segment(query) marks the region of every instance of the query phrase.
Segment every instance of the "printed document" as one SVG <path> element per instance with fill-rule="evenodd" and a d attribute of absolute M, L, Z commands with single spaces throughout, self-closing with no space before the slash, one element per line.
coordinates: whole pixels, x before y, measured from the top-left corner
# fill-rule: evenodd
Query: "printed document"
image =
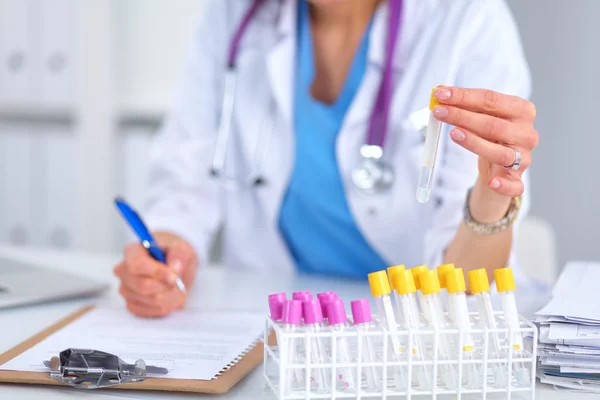
<path fill-rule="evenodd" d="M 133 363 L 138 359 L 142 359 L 149 365 L 167 368 L 169 374 L 161 376 L 167 378 L 209 380 L 216 376 L 239 356 L 250 348 L 262 335 L 264 328 L 264 317 L 262 313 L 239 312 L 226 310 L 222 311 L 199 309 L 187 309 L 161 319 L 147 319 L 135 317 L 123 308 L 99 308 L 91 311 L 0 367 L 5 370 L 50 372 L 42 363 L 68 348 L 94 349 L 107 352 L 118 356 L 128 363 Z"/>

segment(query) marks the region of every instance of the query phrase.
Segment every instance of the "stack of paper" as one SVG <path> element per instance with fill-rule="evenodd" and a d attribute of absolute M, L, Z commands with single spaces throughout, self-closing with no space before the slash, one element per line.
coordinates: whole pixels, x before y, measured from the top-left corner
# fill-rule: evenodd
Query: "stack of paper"
<path fill-rule="evenodd" d="M 539 325 L 539 342 L 538 349 L 539 363 L 538 374 L 542 382 L 564 388 L 600 392 L 600 298 L 598 294 L 598 283 L 600 279 L 600 263 L 575 262 L 567 264 L 552 292 L 552 298 L 548 304 L 536 313 L 536 321 Z"/>

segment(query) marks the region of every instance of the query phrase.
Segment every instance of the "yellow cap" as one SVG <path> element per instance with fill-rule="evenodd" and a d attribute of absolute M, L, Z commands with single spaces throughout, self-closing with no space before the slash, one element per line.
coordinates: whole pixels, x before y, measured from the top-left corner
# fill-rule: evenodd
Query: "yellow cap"
<path fill-rule="evenodd" d="M 455 269 L 455 268 L 454 264 L 445 264 L 437 267 L 438 278 L 440 283 L 441 288 L 447 288 L 446 280 L 445 275 L 448 272 Z"/>
<path fill-rule="evenodd" d="M 409 270 L 413 275 L 414 280 L 415 284 L 417 290 L 421 290 L 420 280 L 419 279 L 419 275 L 424 272 L 428 271 L 428 269 L 426 265 L 420 265 L 422 266 L 417 266 L 412 268 Z"/>
<path fill-rule="evenodd" d="M 471 291 L 473 294 L 485 292 L 489 292 L 490 288 L 489 283 L 487 272 L 485 269 L 480 269 L 474 270 L 468 272 L 468 279 Z"/>
<path fill-rule="evenodd" d="M 465 281 L 463 271 L 460 267 L 447 272 L 444 274 L 448 293 L 452 293 L 465 292 L 466 290 Z"/>
<path fill-rule="evenodd" d="M 403 265 L 395 265 L 397 266 L 392 266 L 387 268 L 387 271 L 391 288 L 391 290 L 395 290 L 396 289 L 394 281 L 394 275 L 399 272 L 403 272 L 405 270 L 405 266 Z"/>
<path fill-rule="evenodd" d="M 515 291 L 516 287 L 512 270 L 509 266 L 508 268 L 503 268 L 494 270 L 494 278 L 496 283 L 497 291 L 500 292 Z"/>
<path fill-rule="evenodd" d="M 434 93 L 437 89 L 437 87 L 436 87 L 432 89 L 430 100 L 430 107 L 429 105 L 430 110 L 433 110 L 434 107 L 438 105 L 440 105 L 439 101 L 435 98 Z"/>
<path fill-rule="evenodd" d="M 391 292 L 389 281 L 385 270 L 375 272 L 368 274 L 368 279 L 372 294 L 375 298 L 386 294 L 390 294 Z"/>
<path fill-rule="evenodd" d="M 405 295 L 411 293 L 415 293 L 416 289 L 414 277 L 410 270 L 404 270 L 393 275 L 392 279 L 395 289 L 399 295 Z"/>
<path fill-rule="evenodd" d="M 437 273 L 433 270 L 429 270 L 419 275 L 419 278 L 421 286 L 422 292 L 424 295 L 428 295 L 440 292 L 440 285 Z"/>

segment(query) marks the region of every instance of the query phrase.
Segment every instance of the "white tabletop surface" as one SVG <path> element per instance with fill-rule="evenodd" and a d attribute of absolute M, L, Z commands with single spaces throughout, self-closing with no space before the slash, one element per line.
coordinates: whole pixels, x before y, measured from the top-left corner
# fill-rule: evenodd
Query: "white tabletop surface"
<path fill-rule="evenodd" d="M 106 293 L 98 297 L 64 301 L 4 310 L 0 310 L 0 353 L 4 352 L 65 316 L 88 304 L 123 304 L 117 293 L 117 280 L 112 274 L 112 267 L 120 259 L 119 255 L 70 253 L 36 249 L 0 247 L 0 255 L 9 256 L 80 274 L 109 282 L 112 286 Z M 246 273 L 234 272 L 222 267 L 204 267 L 198 274 L 196 283 L 190 294 L 190 305 L 202 304 L 216 307 L 233 306 L 237 308 L 267 311 L 266 298 L 268 293 L 285 291 L 310 290 L 314 293 L 330 290 L 338 292 L 344 299 L 349 300 L 366 297 L 370 295 L 367 283 L 360 282 L 292 276 L 257 276 Z M 276 399 L 273 395 L 264 388 L 261 368 L 258 368 L 237 385 L 227 394 L 218 396 L 212 395 L 192 395 L 168 393 L 123 391 L 111 390 L 82 392 L 70 389 L 28 385 L 12 385 L 0 384 L 0 399 L 64 399 L 79 398 L 100 400 L 110 398 L 174 399 L 198 398 L 245 399 Z M 553 387 L 537 382 L 536 399 L 550 400 L 567 398 L 572 399 L 596 399 L 599 395 L 557 392 Z"/>

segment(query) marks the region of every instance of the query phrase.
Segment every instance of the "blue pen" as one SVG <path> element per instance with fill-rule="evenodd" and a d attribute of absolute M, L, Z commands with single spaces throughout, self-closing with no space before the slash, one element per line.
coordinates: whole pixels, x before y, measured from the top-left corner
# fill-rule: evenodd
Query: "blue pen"
<path fill-rule="evenodd" d="M 166 264 L 166 257 L 164 253 L 157 244 L 141 218 L 135 210 L 126 203 L 124 199 L 120 198 L 116 198 L 115 203 L 121 214 L 125 220 L 140 240 L 142 245 L 155 260 Z M 178 275 L 176 279 L 176 284 L 182 293 L 186 293 L 186 289 L 180 277 Z"/>

